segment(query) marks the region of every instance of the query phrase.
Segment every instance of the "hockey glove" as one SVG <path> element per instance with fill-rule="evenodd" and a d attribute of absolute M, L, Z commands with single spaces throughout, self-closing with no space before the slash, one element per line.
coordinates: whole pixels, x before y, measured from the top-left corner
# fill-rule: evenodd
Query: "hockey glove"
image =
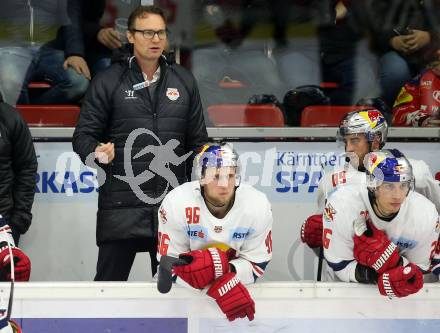
<path fill-rule="evenodd" d="M 31 263 L 29 257 L 20 249 L 16 247 L 11 248 L 14 261 L 14 269 L 15 281 L 20 282 L 29 281 L 31 269 Z M 0 245 L 0 270 L 1 274 L 6 281 L 11 281 L 10 256 L 9 252 L 9 248 L 4 241 Z"/>
<path fill-rule="evenodd" d="M 322 246 L 323 223 L 322 219 L 322 215 L 310 215 L 302 225 L 301 230 L 301 238 L 302 242 L 306 244 L 311 248 L 316 248 Z"/>
<path fill-rule="evenodd" d="M 379 276 L 378 285 L 379 290 L 381 295 L 388 296 L 389 298 L 398 297 L 405 297 L 409 295 L 417 293 L 423 286 L 423 274 L 416 265 L 411 263 L 405 266 L 399 266 L 387 271 Z"/>
<path fill-rule="evenodd" d="M 255 304 L 246 287 L 240 282 L 235 273 L 230 272 L 215 280 L 209 289 L 207 293 L 210 297 L 214 298 L 222 311 L 227 317 L 230 322 L 238 318 L 243 318 L 247 316 L 250 321 L 254 320 L 255 308 Z"/>
<path fill-rule="evenodd" d="M 399 262 L 400 256 L 396 245 L 390 241 L 384 231 L 377 229 L 373 224 L 369 223 L 370 230 L 368 230 L 359 236 L 357 234 L 353 237 L 354 243 L 353 255 L 359 264 L 370 267 L 376 270 L 380 274 L 396 266 Z"/>
<path fill-rule="evenodd" d="M 173 269 L 174 274 L 175 274 L 194 288 L 198 289 L 202 289 L 218 278 L 229 272 L 229 261 L 225 252 L 217 248 L 212 247 L 204 250 L 196 250 L 179 255 L 179 257 L 189 263 L 185 265 L 175 265 Z"/>

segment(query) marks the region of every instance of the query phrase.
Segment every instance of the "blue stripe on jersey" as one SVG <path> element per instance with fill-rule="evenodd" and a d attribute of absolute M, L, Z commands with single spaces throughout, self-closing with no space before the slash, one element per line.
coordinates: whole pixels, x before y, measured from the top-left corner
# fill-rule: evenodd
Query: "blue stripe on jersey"
<path fill-rule="evenodd" d="M 270 261 L 266 261 L 266 262 L 259 263 L 255 263 L 251 262 L 252 266 L 254 266 L 254 265 L 261 269 L 263 272 L 263 274 L 259 275 L 257 275 L 256 276 L 255 271 L 253 268 L 253 273 L 254 281 L 255 283 L 257 279 L 263 275 L 265 270 L 269 262 Z"/>
<path fill-rule="evenodd" d="M 440 259 L 433 259 L 432 262 L 431 267 L 432 273 L 436 275 L 440 275 Z"/>
<path fill-rule="evenodd" d="M 338 263 L 333 263 L 327 260 L 328 265 L 335 271 L 339 271 L 345 268 L 348 264 L 352 262 L 354 260 L 345 260 Z"/>
<path fill-rule="evenodd" d="M 5 218 L 2 217 L 2 215 L 0 215 L 0 228 L 5 226 L 8 225 L 8 224 Z"/>

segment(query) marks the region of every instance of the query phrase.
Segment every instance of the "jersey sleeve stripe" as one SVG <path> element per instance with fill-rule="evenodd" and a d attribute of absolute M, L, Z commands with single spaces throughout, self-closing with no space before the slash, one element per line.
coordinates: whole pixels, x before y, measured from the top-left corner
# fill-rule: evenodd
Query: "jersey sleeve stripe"
<path fill-rule="evenodd" d="M 0 233 L 7 232 L 12 232 L 10 227 L 8 226 L 10 225 L 6 225 L 2 227 L 0 227 Z"/>
<path fill-rule="evenodd" d="M 256 263 L 251 262 L 252 270 L 254 281 L 254 282 L 263 275 L 266 267 L 269 262 L 270 261 L 266 261 L 268 262 Z"/>
<path fill-rule="evenodd" d="M 436 275 L 440 275 L 440 259 L 433 259 L 432 261 L 431 272 Z"/>
<path fill-rule="evenodd" d="M 340 262 L 336 263 L 331 262 L 327 260 L 328 265 L 335 271 L 339 271 L 344 269 L 349 264 L 354 260 L 344 260 Z"/>
<path fill-rule="evenodd" d="M 252 263 L 252 267 L 254 274 L 258 276 L 259 277 L 260 277 L 264 274 L 264 270 L 263 270 L 256 265 L 257 264 Z"/>

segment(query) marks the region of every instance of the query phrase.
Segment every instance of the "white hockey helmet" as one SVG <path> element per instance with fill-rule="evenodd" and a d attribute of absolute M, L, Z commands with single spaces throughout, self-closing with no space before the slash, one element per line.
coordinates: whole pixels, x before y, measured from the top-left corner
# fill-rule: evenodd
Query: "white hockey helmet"
<path fill-rule="evenodd" d="M 196 167 L 196 176 L 200 181 L 204 176 L 207 168 L 214 167 L 214 168 L 229 167 L 235 167 L 236 173 L 236 186 L 240 185 L 240 166 L 239 159 L 238 155 L 231 145 L 227 143 L 223 143 L 219 144 L 207 144 L 203 146 L 201 150 L 195 159 Z"/>

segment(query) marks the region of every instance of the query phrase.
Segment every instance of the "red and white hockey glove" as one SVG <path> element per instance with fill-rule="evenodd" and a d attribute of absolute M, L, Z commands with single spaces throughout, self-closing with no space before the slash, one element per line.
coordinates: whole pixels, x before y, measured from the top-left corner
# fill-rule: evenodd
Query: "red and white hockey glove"
<path fill-rule="evenodd" d="M 360 236 L 356 235 L 353 237 L 354 243 L 353 255 L 359 264 L 370 267 L 376 270 L 376 272 L 380 274 L 398 265 L 400 258 L 397 247 L 395 244 L 390 241 L 384 231 L 378 229 L 371 223 L 369 224 L 370 231 L 365 232 Z"/>
<path fill-rule="evenodd" d="M 405 297 L 409 295 L 417 293 L 421 289 L 423 288 L 423 275 L 419 268 L 415 264 L 410 263 L 405 266 L 399 266 L 387 271 L 379 276 L 378 283 L 378 287 L 381 295 L 388 296 L 389 298 L 398 297 Z"/>
<path fill-rule="evenodd" d="M 31 269 L 31 263 L 29 257 L 20 249 L 16 247 L 11 247 L 12 253 L 14 260 L 14 269 L 15 281 L 22 282 L 29 281 Z M 11 281 L 10 257 L 9 248 L 7 245 L 5 247 L 5 241 L 0 244 L 0 270 L 1 274 L 6 281 Z"/>
<path fill-rule="evenodd" d="M 229 272 L 214 281 L 207 293 L 210 297 L 214 298 L 222 311 L 227 317 L 230 322 L 238 318 L 244 318 L 247 316 L 250 321 L 254 320 L 255 308 L 255 303 L 251 297 L 247 289 L 239 280 L 236 276 L 237 273 Z"/>
<path fill-rule="evenodd" d="M 178 255 L 180 259 L 184 259 L 189 264 L 174 266 L 172 271 L 179 277 L 194 288 L 198 289 L 202 289 L 218 278 L 229 272 L 229 261 L 226 253 L 220 249 L 212 247 L 204 250 L 196 250 Z"/>
<path fill-rule="evenodd" d="M 310 215 L 302 225 L 301 230 L 301 238 L 302 242 L 306 244 L 311 248 L 316 248 L 322 246 L 323 222 L 321 213 L 320 215 Z"/>

